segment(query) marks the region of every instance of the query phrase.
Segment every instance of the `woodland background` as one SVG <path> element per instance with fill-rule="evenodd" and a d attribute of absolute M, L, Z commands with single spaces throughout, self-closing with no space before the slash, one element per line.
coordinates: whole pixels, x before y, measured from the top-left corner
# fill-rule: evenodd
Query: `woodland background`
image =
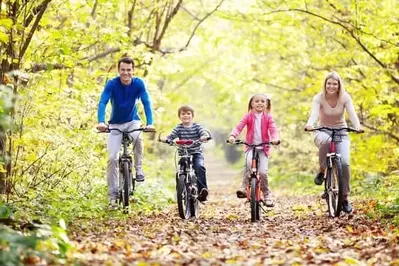
<path fill-rule="evenodd" d="M 236 169 L 241 165 L 241 151 L 223 144 L 231 129 L 245 113 L 250 95 L 260 92 L 271 94 L 272 112 L 280 133 L 282 146 L 274 151 L 270 166 L 273 185 L 290 194 L 313 193 L 313 176 L 317 168 L 317 158 L 311 135 L 303 132 L 310 110 L 312 97 L 321 90 L 326 73 L 335 70 L 342 76 L 346 89 L 353 98 L 356 111 L 367 133 L 352 136 L 352 196 L 375 201 L 375 208 L 370 210 L 370 216 L 380 216 L 398 222 L 399 198 L 399 2 L 394 0 L 338 0 L 281 1 L 273 0 L 147 0 L 0 0 L 0 54 L 1 68 L 0 150 L 2 157 L 0 180 L 1 195 L 0 216 L 3 220 L 34 221 L 52 223 L 62 219 L 68 224 L 76 219 L 99 219 L 107 216 L 105 209 L 107 202 L 104 170 L 106 166 L 105 135 L 97 133 L 95 129 L 99 96 L 107 80 L 117 75 L 116 61 L 125 54 L 132 56 L 136 63 L 135 75 L 144 77 L 153 102 L 155 126 L 158 132 L 168 132 L 178 123 L 177 108 L 187 103 L 195 107 L 195 120 L 211 130 L 214 138 L 212 150 L 221 160 L 228 159 Z M 137 211 L 161 210 L 173 201 L 173 170 L 171 162 L 172 149 L 159 145 L 155 136 L 145 135 L 145 170 L 148 184 L 145 189 L 139 189 Z"/>

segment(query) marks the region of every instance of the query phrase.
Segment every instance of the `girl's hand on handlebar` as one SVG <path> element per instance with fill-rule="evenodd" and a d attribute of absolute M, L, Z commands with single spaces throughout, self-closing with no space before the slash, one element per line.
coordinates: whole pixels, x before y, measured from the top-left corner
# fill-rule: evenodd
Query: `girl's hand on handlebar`
<path fill-rule="evenodd" d="M 280 140 L 273 140 L 270 142 L 274 145 L 279 145 L 280 144 Z"/>
<path fill-rule="evenodd" d="M 230 144 L 234 144 L 235 140 L 235 137 L 234 136 L 230 136 L 228 140 Z"/>

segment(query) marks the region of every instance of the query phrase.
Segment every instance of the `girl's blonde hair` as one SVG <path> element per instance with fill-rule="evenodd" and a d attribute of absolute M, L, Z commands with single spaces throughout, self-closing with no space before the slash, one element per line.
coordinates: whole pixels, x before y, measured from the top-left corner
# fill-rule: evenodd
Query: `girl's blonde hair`
<path fill-rule="evenodd" d="M 333 79 L 337 81 L 338 81 L 338 86 L 339 84 L 338 91 L 338 99 L 339 101 L 342 99 L 345 92 L 345 91 L 342 80 L 338 73 L 335 71 L 331 71 L 333 72 L 328 73 L 324 81 L 323 92 L 322 90 L 323 99 L 325 99 L 326 91 L 326 84 L 328 79 Z"/>
<path fill-rule="evenodd" d="M 266 99 L 266 110 L 269 114 L 271 111 L 271 101 L 270 96 L 266 94 L 258 93 L 259 94 L 254 94 L 250 99 L 248 105 L 248 110 L 249 112 L 252 108 L 252 102 L 255 96 L 259 96 L 260 95 L 265 97 Z"/>

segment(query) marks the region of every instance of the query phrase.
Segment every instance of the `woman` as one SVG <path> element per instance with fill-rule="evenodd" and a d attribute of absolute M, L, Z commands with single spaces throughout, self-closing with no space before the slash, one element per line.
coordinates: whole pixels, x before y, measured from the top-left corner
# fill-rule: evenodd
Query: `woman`
<path fill-rule="evenodd" d="M 351 97 L 349 95 L 345 90 L 341 79 L 337 72 L 333 71 L 326 76 L 324 83 L 323 91 L 318 94 L 313 98 L 311 114 L 305 128 L 307 130 L 312 130 L 315 122 L 319 119 L 319 125 L 332 128 L 336 128 L 347 127 L 347 126 L 344 116 L 345 109 L 349 116 L 349 118 L 355 129 L 362 130 L 359 120 L 355 112 Z M 349 185 L 350 181 L 350 142 L 348 133 L 343 131 L 339 133 L 342 137 L 342 141 L 336 144 L 337 152 L 341 154 L 341 158 L 343 173 L 343 179 L 344 183 L 343 192 L 344 199 L 342 207 L 343 211 L 347 213 L 352 212 L 352 207 L 348 200 L 348 197 L 350 189 Z M 316 131 L 314 142 L 319 149 L 319 159 L 320 169 L 314 180 L 317 185 L 321 185 L 323 182 L 324 173 L 326 166 L 326 155 L 329 149 L 331 138 L 331 134 L 327 132 Z"/>

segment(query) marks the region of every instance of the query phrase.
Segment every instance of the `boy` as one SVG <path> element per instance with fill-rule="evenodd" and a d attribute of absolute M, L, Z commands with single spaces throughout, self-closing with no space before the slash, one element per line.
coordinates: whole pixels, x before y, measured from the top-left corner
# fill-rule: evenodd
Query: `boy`
<path fill-rule="evenodd" d="M 200 139 L 205 142 L 210 136 L 207 130 L 203 128 L 200 124 L 194 123 L 193 124 L 194 110 L 191 106 L 181 106 L 178 110 L 178 116 L 181 121 L 172 131 L 170 135 L 165 138 L 169 141 L 172 141 L 177 138 L 181 140 L 186 139 L 196 140 Z M 199 145 L 190 147 L 189 152 L 193 157 L 193 164 L 197 180 L 199 192 L 198 201 L 207 201 L 208 192 L 206 174 L 206 169 L 204 165 L 203 151 L 200 143 Z"/>

